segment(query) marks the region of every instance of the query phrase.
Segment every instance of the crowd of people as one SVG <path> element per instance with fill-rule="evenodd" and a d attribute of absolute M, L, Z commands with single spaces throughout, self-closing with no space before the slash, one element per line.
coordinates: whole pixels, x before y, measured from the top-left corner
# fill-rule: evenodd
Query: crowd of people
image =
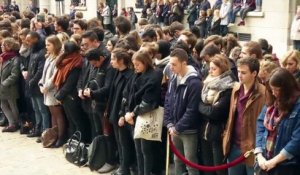
<path fill-rule="evenodd" d="M 265 38 L 240 45 L 235 35 L 228 33 L 212 33 L 208 35 L 201 35 L 201 30 L 194 28 L 186 29 L 181 22 L 169 20 L 170 25 L 162 27 L 158 24 L 149 24 L 147 20 L 141 19 L 134 23 L 128 17 L 120 15 L 108 20 L 105 15 L 110 12 L 104 3 L 100 15 L 104 18 L 84 20 L 82 13 L 75 13 L 73 20 L 68 16 L 54 16 L 45 9 L 39 15 L 27 10 L 21 13 L 16 11 L 3 13 L 0 18 L 0 41 L 1 45 L 0 64 L 0 101 L 3 114 L 0 123 L 4 127 L 1 132 L 15 132 L 19 130 L 28 137 L 36 137 L 39 144 L 42 132 L 49 128 L 58 127 L 58 138 L 53 148 L 61 147 L 75 131 L 80 131 L 84 142 L 88 144 L 97 136 L 104 134 L 108 150 L 105 165 L 96 171 L 100 173 L 111 172 L 115 175 L 126 175 L 133 173 L 140 175 L 162 174 L 164 170 L 167 134 L 169 134 L 177 150 L 190 161 L 208 166 L 214 166 L 233 161 L 242 154 L 255 149 L 254 153 L 242 163 L 231 168 L 215 172 L 201 172 L 184 164 L 178 157 L 174 156 L 174 171 L 176 175 L 188 174 L 193 175 L 204 174 L 233 175 L 276 174 L 296 175 L 299 169 L 300 111 L 300 51 L 291 49 L 279 60 L 273 52 L 272 46 Z M 133 139 L 136 118 L 160 107 L 164 107 L 162 138 L 162 142 L 143 139 Z M 229 1 L 225 0 L 220 10 L 214 9 L 213 14 L 221 13 Z M 112 130 L 104 130 L 111 125 Z M 191 6 L 195 5 L 195 1 L 191 1 Z"/>

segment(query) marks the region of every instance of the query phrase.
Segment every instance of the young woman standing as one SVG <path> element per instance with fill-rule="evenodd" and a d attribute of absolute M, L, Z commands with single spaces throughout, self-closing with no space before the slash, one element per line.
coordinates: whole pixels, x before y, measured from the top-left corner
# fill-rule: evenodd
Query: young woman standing
<path fill-rule="evenodd" d="M 134 124 L 137 116 L 151 111 L 155 109 L 159 106 L 160 102 L 161 89 L 162 73 L 154 69 L 152 64 L 152 60 L 150 56 L 147 52 L 143 51 L 138 51 L 133 55 L 132 60 L 134 66 L 135 72 L 128 84 L 125 90 L 122 103 L 123 103 L 124 107 L 120 114 L 122 114 L 119 122 L 126 122 L 132 125 L 132 133 L 134 130 Z M 150 175 L 153 169 L 155 161 L 154 156 L 156 150 L 152 149 L 155 147 L 155 141 L 151 141 L 143 139 L 134 139 L 136 154 L 139 175 Z"/>
<path fill-rule="evenodd" d="M 52 127 L 58 126 L 58 139 L 54 147 L 59 147 L 64 143 L 65 129 L 65 118 L 63 109 L 61 104 L 57 101 L 55 97 L 54 97 L 57 91 L 53 83 L 53 79 L 56 71 L 57 71 L 56 64 L 57 59 L 62 47 L 62 45 L 58 37 L 54 35 L 47 37 L 46 41 L 46 45 L 47 55 L 43 71 L 43 74 L 41 79 L 39 82 L 39 87 L 41 92 L 44 96 L 44 104 L 49 108 L 51 115 L 52 119 L 51 117 Z"/>
<path fill-rule="evenodd" d="M 256 168 L 265 172 L 259 174 L 280 175 L 284 174 L 287 175 L 294 175 L 299 174 L 300 157 L 300 153 L 299 149 L 300 145 L 299 141 L 300 139 L 300 89 L 294 77 L 289 71 L 282 68 L 277 68 L 272 73 L 268 83 L 266 86 L 266 105 L 267 107 L 263 109 L 257 121 L 256 138 L 256 147 L 254 152 L 256 156 L 257 164 Z"/>
<path fill-rule="evenodd" d="M 19 44 L 12 38 L 7 38 L 3 40 L 1 47 L 2 53 L 0 56 L 0 78 L 1 82 L 0 89 L 0 94 L 1 108 L 3 112 L 7 118 L 9 125 L 2 130 L 2 132 L 15 132 L 18 128 L 18 116 L 19 114 L 17 104 L 17 99 L 19 96 L 18 88 L 20 79 L 20 70 L 19 65 L 20 67 L 19 58 L 18 60 L 17 55 L 19 48 Z"/>
<path fill-rule="evenodd" d="M 76 43 L 71 41 L 64 42 L 64 51 L 57 59 L 56 63 L 57 71 L 54 77 L 53 82 L 57 90 L 55 97 L 63 106 L 67 118 L 69 123 L 69 135 L 73 134 L 76 131 L 80 131 L 82 135 L 82 140 L 85 142 L 89 141 L 90 133 L 88 129 L 89 125 L 88 119 L 85 115 L 81 107 L 80 100 L 77 93 L 76 85 L 79 77 L 83 62 L 83 58 L 80 54 L 80 47 Z"/>
<path fill-rule="evenodd" d="M 122 118 L 119 114 L 121 107 L 123 95 L 123 90 L 126 86 L 132 76 L 133 76 L 134 72 L 131 68 L 132 63 L 131 60 L 132 54 L 129 54 L 127 50 L 121 48 L 117 48 L 112 51 L 111 62 L 112 67 L 118 70 L 116 74 L 113 79 L 112 88 L 110 92 L 108 104 L 109 119 L 113 126 L 119 154 L 119 158 L 120 166 L 118 170 L 113 174 L 117 175 L 121 175 L 130 174 L 129 167 L 133 165 L 134 159 L 134 145 L 133 140 L 131 136 L 131 132 L 130 125 L 125 124 L 124 116 Z"/>

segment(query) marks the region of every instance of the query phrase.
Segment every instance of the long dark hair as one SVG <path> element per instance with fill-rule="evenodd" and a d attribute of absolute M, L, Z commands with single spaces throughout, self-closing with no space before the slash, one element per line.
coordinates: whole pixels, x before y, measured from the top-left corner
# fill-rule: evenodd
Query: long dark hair
<path fill-rule="evenodd" d="M 73 53 L 78 53 L 79 55 L 80 51 L 80 48 L 75 42 L 71 41 L 66 41 L 63 46 L 64 50 L 64 51 L 58 58 L 56 65 L 59 66 L 63 59 L 64 59 L 69 55 Z"/>
<path fill-rule="evenodd" d="M 276 68 L 271 74 L 269 81 L 266 86 L 267 89 L 266 94 L 266 104 L 269 105 L 276 104 L 279 110 L 285 113 L 288 113 L 293 107 L 300 94 L 300 89 L 298 84 L 294 76 L 285 69 L 281 68 Z M 280 88 L 279 91 L 279 97 L 275 98 L 270 87 L 271 86 Z"/>

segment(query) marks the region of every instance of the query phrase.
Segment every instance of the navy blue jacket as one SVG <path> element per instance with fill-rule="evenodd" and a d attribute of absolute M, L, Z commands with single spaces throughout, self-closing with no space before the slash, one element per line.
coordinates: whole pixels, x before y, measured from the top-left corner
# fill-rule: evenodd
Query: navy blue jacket
<path fill-rule="evenodd" d="M 189 70 L 186 76 L 182 78 L 180 83 L 177 82 L 179 77 L 173 76 L 169 83 L 169 87 L 168 91 L 166 95 L 165 103 L 164 108 L 165 106 L 164 117 L 164 124 L 167 128 L 174 127 L 177 132 L 186 134 L 187 133 L 196 133 L 198 126 L 200 122 L 200 116 L 198 110 L 199 103 L 201 98 L 201 91 L 202 85 L 198 74 L 196 70 L 192 66 L 188 66 Z"/>

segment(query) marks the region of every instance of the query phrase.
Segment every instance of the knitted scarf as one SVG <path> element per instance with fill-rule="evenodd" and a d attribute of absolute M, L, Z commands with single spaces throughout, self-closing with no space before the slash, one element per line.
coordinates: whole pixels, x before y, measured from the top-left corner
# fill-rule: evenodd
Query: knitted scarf
<path fill-rule="evenodd" d="M 54 77 L 53 82 L 56 88 L 59 89 L 60 89 L 62 85 L 65 81 L 66 80 L 68 75 L 69 75 L 69 72 L 75 68 L 80 68 L 82 65 L 83 61 L 82 56 L 78 53 L 72 53 L 64 58 L 59 65 L 57 65 L 58 70 L 57 71 Z"/>
<path fill-rule="evenodd" d="M 233 87 L 234 84 L 234 80 L 231 75 L 231 71 L 227 71 L 222 74 L 216 77 L 213 77 L 209 75 L 204 81 L 203 83 L 203 87 L 202 91 L 201 96 L 202 101 L 207 104 L 214 104 L 218 99 L 219 93 L 224 91 Z"/>
<path fill-rule="evenodd" d="M 271 105 L 273 106 L 268 107 L 265 116 L 264 121 L 264 125 L 268 131 L 268 134 L 266 142 L 266 157 L 267 159 L 271 159 L 273 157 L 275 142 L 276 144 L 277 131 L 277 127 L 279 124 L 282 118 L 283 114 L 281 111 L 280 113 L 278 109 L 275 105 Z"/>
<path fill-rule="evenodd" d="M 0 55 L 0 56 L 2 59 L 2 63 L 4 63 L 17 55 L 15 52 L 11 51 L 7 52 L 5 52 Z"/>

